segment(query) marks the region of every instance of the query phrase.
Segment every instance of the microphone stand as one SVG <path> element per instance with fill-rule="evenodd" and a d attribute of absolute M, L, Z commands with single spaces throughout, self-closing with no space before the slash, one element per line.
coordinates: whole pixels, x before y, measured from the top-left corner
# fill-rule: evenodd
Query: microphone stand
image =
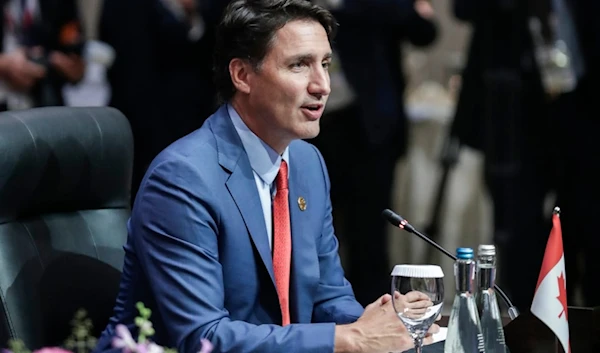
<path fill-rule="evenodd" d="M 460 142 L 458 138 L 451 133 L 447 135 L 441 157 L 442 173 L 441 178 L 437 187 L 435 199 L 433 205 L 433 210 L 431 216 L 430 223 L 426 226 L 425 231 L 434 242 L 439 238 L 439 221 L 444 197 L 446 192 L 447 184 L 452 168 L 457 164 L 460 148 Z M 434 248 L 429 247 L 427 251 L 426 259 L 432 259 Z"/>
<path fill-rule="evenodd" d="M 408 232 L 416 235 L 447 256 L 454 261 L 457 260 L 456 256 L 448 251 L 425 235 L 417 230 L 401 216 L 386 208 L 381 215 L 393 225 Z M 519 316 L 519 311 L 512 303 L 504 291 L 495 283 L 494 288 L 508 307 L 508 313 L 511 320 L 513 320 Z"/>

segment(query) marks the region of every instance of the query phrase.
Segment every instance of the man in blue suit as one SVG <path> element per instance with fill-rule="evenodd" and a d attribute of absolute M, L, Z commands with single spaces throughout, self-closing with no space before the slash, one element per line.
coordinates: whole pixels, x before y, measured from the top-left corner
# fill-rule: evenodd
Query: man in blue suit
<path fill-rule="evenodd" d="M 123 324 L 135 332 L 136 303 L 140 301 L 152 310 L 156 342 L 186 353 L 198 352 L 202 338 L 210 339 L 217 352 L 374 352 L 403 351 L 412 347 L 412 340 L 394 312 L 389 294 L 382 296 L 364 309 L 355 299 L 350 285 L 344 277 L 338 254 L 338 244 L 333 230 L 327 170 L 318 149 L 300 139 L 315 137 L 319 131 L 319 120 L 330 92 L 328 66 L 331 59 L 330 41 L 335 29 L 334 19 L 328 11 L 303 0 L 236 0 L 229 5 L 218 30 L 215 60 L 216 80 L 221 97 L 226 103 L 206 121 L 202 128 L 172 144 L 154 160 L 142 182 L 128 226 L 129 234 L 121 286 L 113 317 L 98 343 L 97 352 L 108 350 L 117 324 Z M 422 293 L 398 296 L 399 303 L 408 307 L 426 307 L 432 304 Z"/>

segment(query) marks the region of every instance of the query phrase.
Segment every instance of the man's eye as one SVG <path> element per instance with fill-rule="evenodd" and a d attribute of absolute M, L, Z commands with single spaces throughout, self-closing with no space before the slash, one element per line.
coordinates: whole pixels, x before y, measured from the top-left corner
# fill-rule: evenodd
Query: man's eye
<path fill-rule="evenodd" d="M 330 68 L 331 64 L 330 62 L 325 62 L 323 63 L 322 64 L 323 68 L 328 69 Z"/>

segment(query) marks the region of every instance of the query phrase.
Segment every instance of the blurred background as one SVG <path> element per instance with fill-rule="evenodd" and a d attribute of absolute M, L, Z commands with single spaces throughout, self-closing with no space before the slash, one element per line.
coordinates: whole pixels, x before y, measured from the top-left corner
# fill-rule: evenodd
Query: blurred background
<path fill-rule="evenodd" d="M 550 227 L 550 212 L 555 205 L 561 206 L 570 304 L 591 306 L 600 304 L 593 294 L 593 276 L 600 266 L 592 257 L 600 248 L 593 222 L 598 214 L 599 144 L 596 134 L 600 123 L 593 98 L 600 52 L 600 37 L 593 17 L 600 12 L 600 6 L 583 0 L 399 0 L 378 2 L 343 0 L 314 0 L 332 11 L 341 25 L 334 43 L 335 60 L 331 70 L 332 93 L 322 124 L 322 133 L 313 142 L 322 152 L 330 171 L 335 225 L 340 242 L 343 265 L 359 299 L 365 305 L 389 289 L 389 273 L 394 264 L 406 263 L 440 263 L 446 275 L 447 297 L 450 302 L 454 294 L 452 261 L 428 247 L 422 240 L 388 225 L 379 215 L 384 208 L 392 208 L 453 253 L 457 247 L 496 244 L 499 256 L 498 281 L 522 311 L 529 309 Z M 211 70 L 215 26 L 227 0 L 4 0 L 3 53 L 0 57 L 0 104 L 6 110 L 48 105 L 91 106 L 112 105 L 129 118 L 135 141 L 132 200 L 145 169 L 155 155 L 170 143 L 201 126 L 217 105 Z"/>

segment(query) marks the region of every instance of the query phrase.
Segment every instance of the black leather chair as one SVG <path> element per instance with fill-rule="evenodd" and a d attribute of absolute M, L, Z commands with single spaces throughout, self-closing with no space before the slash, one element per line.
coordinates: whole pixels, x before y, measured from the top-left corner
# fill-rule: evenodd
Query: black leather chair
<path fill-rule="evenodd" d="M 129 202 L 133 155 L 133 139 L 127 119 L 117 110 L 105 107 L 89 108 L 50 107 L 0 114 L 0 347 L 5 347 L 9 338 L 19 338 L 31 349 L 47 346 L 61 345 L 71 332 L 70 321 L 78 309 L 85 308 L 95 327 L 93 334 L 97 336 L 108 322 L 117 295 L 124 253 L 123 247 L 126 237 L 126 222 L 130 213 Z"/>

